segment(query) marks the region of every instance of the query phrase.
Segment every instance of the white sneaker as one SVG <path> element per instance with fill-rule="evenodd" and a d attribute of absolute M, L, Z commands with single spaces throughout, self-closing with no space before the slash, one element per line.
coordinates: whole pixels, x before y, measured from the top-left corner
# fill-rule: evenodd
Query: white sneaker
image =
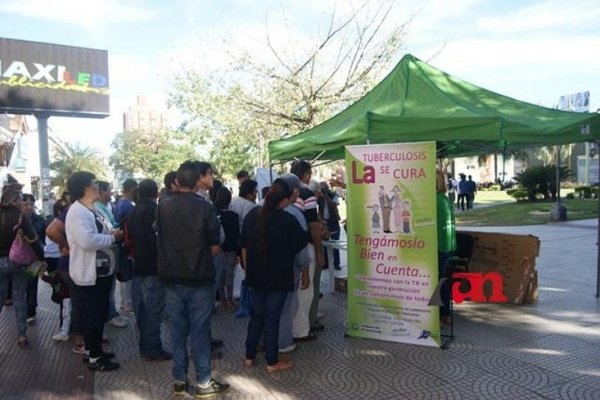
<path fill-rule="evenodd" d="M 69 335 L 61 332 L 60 332 L 52 336 L 52 340 L 65 342 L 69 340 Z"/>
<path fill-rule="evenodd" d="M 114 327 L 120 328 L 124 328 L 127 326 L 127 322 L 126 319 L 125 319 L 120 316 L 116 316 L 107 322 L 109 323 L 108 324 Z"/>
<path fill-rule="evenodd" d="M 291 344 L 291 345 L 283 349 L 279 349 L 279 353 L 280 353 L 284 354 L 293 352 L 296 348 L 297 347 L 296 344 Z"/>

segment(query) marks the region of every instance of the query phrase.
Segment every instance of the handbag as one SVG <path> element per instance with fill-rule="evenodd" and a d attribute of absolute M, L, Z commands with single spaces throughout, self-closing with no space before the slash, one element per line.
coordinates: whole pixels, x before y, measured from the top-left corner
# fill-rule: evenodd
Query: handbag
<path fill-rule="evenodd" d="M 235 313 L 235 317 L 239 319 L 239 318 L 243 318 L 251 316 L 251 294 L 250 289 L 244 280 L 242 283 L 239 303 Z"/>
<path fill-rule="evenodd" d="M 36 239 L 29 241 L 25 236 L 21 228 L 21 215 L 19 218 L 19 222 L 13 227 L 13 231 L 16 231 L 16 235 L 11 245 L 9 252 L 9 261 L 13 263 L 18 265 L 27 266 L 38 260 L 37 256 L 33 250 L 30 246 L 30 243 L 34 243 Z"/>

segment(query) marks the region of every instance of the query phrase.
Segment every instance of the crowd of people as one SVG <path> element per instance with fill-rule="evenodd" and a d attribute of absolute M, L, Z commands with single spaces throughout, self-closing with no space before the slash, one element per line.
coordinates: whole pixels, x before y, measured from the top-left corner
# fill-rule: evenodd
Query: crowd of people
<path fill-rule="evenodd" d="M 201 399 L 226 392 L 230 385 L 214 380 L 210 362 L 224 342 L 212 336 L 211 319 L 217 298 L 224 311 L 236 308 L 233 283 L 237 264 L 243 268 L 252 299 L 245 354 L 240 361 L 249 369 L 258 364 L 258 354 L 264 351 L 267 373 L 275 373 L 293 368 L 293 361 L 279 356 L 294 351 L 299 343 L 313 341 L 325 327 L 319 318 L 320 278 L 327 261 L 322 242 L 330 237 L 339 238 L 340 224 L 336 195 L 326 184 L 313 181 L 311 165 L 305 161 L 294 162 L 289 173 L 283 174 L 264 190 L 260 206 L 257 202 L 257 183 L 243 170 L 238 175 L 239 195 L 233 198 L 231 191 L 215 178 L 212 166 L 208 162 L 188 161 L 164 176 L 164 187 L 160 190 L 155 180 L 125 180 L 119 200 L 113 205 L 113 190 L 108 182 L 97 181 L 92 172 L 80 171 L 70 175 L 67 184 L 68 193 L 52 204 L 52 216 L 46 220 L 35 213 L 33 196 L 22 193 L 20 184 L 10 184 L 3 187 L 0 203 L 0 308 L 11 303 L 15 311 L 18 347 L 27 347 L 27 328 L 35 323 L 38 276 L 53 286 L 52 299 L 60 305 L 58 329 L 52 340 L 73 342 L 73 349 L 93 371 L 113 371 L 120 367 L 115 354 L 105 350 L 104 326 L 126 327 L 128 320 L 121 315 L 133 312 L 139 334 L 139 355 L 146 361 L 173 361 L 174 394 L 184 394 L 190 389 L 187 380 L 190 356 L 195 368 L 195 395 Z M 21 240 L 31 249 L 40 268 L 33 277 L 26 273 L 30 269 L 13 262 L 13 251 Z M 170 352 L 163 346 L 160 333 L 166 318 L 171 336 Z M 340 268 L 339 254 L 336 250 L 332 266 Z"/>

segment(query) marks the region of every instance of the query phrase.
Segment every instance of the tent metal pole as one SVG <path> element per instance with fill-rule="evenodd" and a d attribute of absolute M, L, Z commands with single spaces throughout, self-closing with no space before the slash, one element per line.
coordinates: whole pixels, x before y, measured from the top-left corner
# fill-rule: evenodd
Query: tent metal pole
<path fill-rule="evenodd" d="M 598 182 L 598 191 L 596 192 L 598 197 L 599 198 L 595 200 L 598 202 L 598 235 L 596 238 L 596 297 L 600 297 L 600 246 L 598 246 L 600 239 L 600 182 Z M 600 160 L 598 160 L 598 176 L 600 176 Z M 598 142 L 596 142 L 596 146 L 598 146 Z"/>

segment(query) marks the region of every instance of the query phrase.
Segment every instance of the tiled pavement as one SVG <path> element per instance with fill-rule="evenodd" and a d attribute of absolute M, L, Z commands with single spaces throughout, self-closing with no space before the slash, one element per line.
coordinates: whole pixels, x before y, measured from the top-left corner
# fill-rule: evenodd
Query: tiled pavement
<path fill-rule="evenodd" d="M 294 370 L 272 376 L 267 375 L 263 359 L 252 371 L 244 369 L 241 362 L 247 320 L 237 320 L 230 314 L 220 312 L 214 319 L 214 336 L 224 339 L 223 359 L 213 362 L 214 377 L 232 384 L 232 390 L 222 398 L 231 399 L 515 399 L 600 399 L 600 301 L 595 298 L 597 225 L 595 220 L 537 226 L 487 229 L 478 227 L 471 229 L 533 234 L 541 238 L 541 253 L 538 259 L 540 298 L 537 304 L 526 306 L 462 304 L 456 307 L 456 339 L 447 350 L 344 337 L 345 311 L 345 296 L 339 293 L 324 296 L 322 307 L 326 329 L 316 341 L 302 345 L 291 356 L 298 364 Z M 123 368 L 116 372 L 92 374 L 84 368 L 78 357 L 71 353 L 69 344 L 53 343 L 50 338 L 56 329 L 58 306 L 50 302 L 48 288 L 41 282 L 38 325 L 29 329 L 31 347 L 21 351 L 14 347 L 14 316 L 9 306 L 0 316 L 0 399 L 58 399 L 85 398 L 108 399 L 171 399 L 170 362 L 152 363 L 142 361 L 138 356 L 134 330 L 131 325 L 125 329 L 107 328 L 111 350 L 116 352 Z"/>

